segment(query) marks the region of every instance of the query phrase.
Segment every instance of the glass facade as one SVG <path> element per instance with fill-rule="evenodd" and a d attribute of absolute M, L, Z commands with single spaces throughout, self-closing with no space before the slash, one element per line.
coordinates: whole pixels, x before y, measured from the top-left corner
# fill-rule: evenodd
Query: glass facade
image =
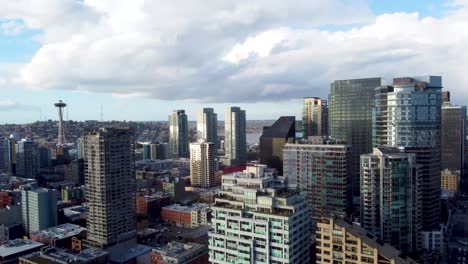
<path fill-rule="evenodd" d="M 226 112 L 225 121 L 225 155 L 227 162 L 229 166 L 233 166 L 246 164 L 247 158 L 246 131 L 246 112 L 239 107 L 229 107 Z"/>
<path fill-rule="evenodd" d="M 440 76 L 425 76 L 421 77 L 412 77 L 394 78 L 392 86 L 383 86 L 376 89 L 376 105 L 374 115 L 374 145 L 379 146 L 404 147 L 406 152 L 416 154 L 417 163 L 421 166 L 423 205 L 422 221 L 424 230 L 430 230 L 439 228 L 440 210 L 440 182 L 441 160 L 441 91 L 442 81 Z"/>
<path fill-rule="evenodd" d="M 420 231 L 421 233 L 421 211 L 422 199 L 420 187 L 421 181 L 416 162 L 416 156 L 413 154 L 407 154 L 396 148 L 379 148 L 374 150 L 374 154 L 361 155 L 361 225 L 367 230 L 398 249 L 407 252 L 415 252 L 419 250 L 421 246 Z"/>
<path fill-rule="evenodd" d="M 327 101 L 316 97 L 304 97 L 304 102 L 302 114 L 302 129 L 303 137 L 306 138 L 310 136 L 328 136 L 328 106 Z"/>
<path fill-rule="evenodd" d="M 452 171 L 459 171 L 463 173 L 463 162 L 465 138 L 464 124 L 466 116 L 466 107 L 456 106 L 452 106 L 449 104 L 445 104 L 442 108 L 442 125 L 441 134 L 442 138 L 441 145 L 441 165 L 443 170 L 448 169 Z"/>
<path fill-rule="evenodd" d="M 283 150 L 284 172 L 289 184 L 294 184 L 304 193 L 309 202 L 311 209 L 312 227 L 314 230 L 317 222 L 321 217 L 332 215 L 346 216 L 351 211 L 352 207 L 351 179 L 350 175 L 351 167 L 351 147 L 346 145 L 332 145 L 292 144 L 286 144 Z"/>
<path fill-rule="evenodd" d="M 174 158 L 189 158 L 188 129 L 188 125 L 187 116 L 184 110 L 175 110 L 169 117 L 169 131 L 170 135 L 169 142 L 170 155 Z"/>
<path fill-rule="evenodd" d="M 331 85 L 331 92 L 329 98 L 329 121 L 330 137 L 338 141 L 352 145 L 352 153 L 353 161 L 352 165 L 353 179 L 353 195 L 359 196 L 359 171 L 360 154 L 372 153 L 372 111 L 374 107 L 375 92 L 375 88 L 382 86 L 384 82 L 382 78 L 369 78 L 365 79 L 343 80 L 334 81 Z"/>

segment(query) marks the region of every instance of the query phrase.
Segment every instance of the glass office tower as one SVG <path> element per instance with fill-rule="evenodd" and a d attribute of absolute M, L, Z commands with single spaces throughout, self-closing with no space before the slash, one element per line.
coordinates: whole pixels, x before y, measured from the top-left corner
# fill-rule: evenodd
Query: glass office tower
<path fill-rule="evenodd" d="M 187 116 L 184 110 L 174 110 L 172 114 L 169 117 L 169 129 L 170 135 L 169 142 L 170 156 L 173 158 L 189 158 L 188 128 L 188 123 Z"/>
<path fill-rule="evenodd" d="M 384 80 L 381 78 L 368 78 L 366 79 L 340 80 L 334 81 L 331 85 L 331 92 L 329 98 L 329 121 L 330 137 L 340 142 L 345 142 L 352 145 L 352 155 L 353 161 L 352 165 L 353 177 L 353 196 L 359 196 L 359 172 L 360 154 L 372 153 L 372 111 L 374 107 L 375 93 L 375 88 L 383 85 Z"/>
<path fill-rule="evenodd" d="M 317 97 L 305 97 L 302 115 L 302 129 L 303 137 L 306 138 L 310 136 L 328 136 L 328 105 L 327 101 Z"/>

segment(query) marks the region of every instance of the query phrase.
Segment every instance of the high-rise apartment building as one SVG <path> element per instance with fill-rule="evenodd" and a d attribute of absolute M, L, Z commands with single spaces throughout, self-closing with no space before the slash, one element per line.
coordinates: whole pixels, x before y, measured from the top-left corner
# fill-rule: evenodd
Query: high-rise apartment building
<path fill-rule="evenodd" d="M 106 248 L 116 244 L 134 239 L 136 235 L 135 185 L 134 178 L 134 149 L 133 132 L 127 128 L 102 128 L 95 131 L 85 133 L 84 140 L 85 170 L 85 198 L 89 209 L 87 221 L 87 244 L 95 247 Z"/>
<path fill-rule="evenodd" d="M 439 228 L 440 218 L 440 182 L 441 160 L 441 98 L 442 80 L 440 76 L 424 76 L 422 77 L 412 77 L 394 78 L 392 86 L 382 86 L 376 89 L 376 100 L 374 131 L 373 130 L 375 146 L 404 147 L 406 153 L 416 153 L 416 162 L 420 166 L 422 199 L 422 222 L 424 230 L 433 230 Z"/>
<path fill-rule="evenodd" d="M 318 219 L 325 216 L 335 215 L 346 216 L 352 209 L 352 189 L 351 175 L 352 151 L 350 145 L 326 144 L 287 143 L 284 147 L 283 151 L 284 171 L 283 175 L 287 178 L 288 184 L 296 185 L 297 187 L 304 195 L 311 208 L 310 217 L 312 220 L 312 227 L 314 230 Z"/>
<path fill-rule="evenodd" d="M 203 108 L 198 112 L 197 123 L 197 140 L 205 140 L 205 142 L 211 142 L 215 144 L 215 153 L 218 149 L 217 122 L 217 115 L 212 108 Z"/>
<path fill-rule="evenodd" d="M 210 263 L 299 263 L 309 263 L 310 236 L 309 227 L 310 223 L 307 203 L 297 191 L 287 188 L 283 178 L 278 177 L 276 171 L 268 168 L 264 165 L 247 166 L 245 171 L 232 174 L 222 175 L 222 187 L 220 196 L 216 198 L 215 203 L 212 207 L 212 230 L 209 234 L 209 257 Z"/>
<path fill-rule="evenodd" d="M 15 173 L 16 159 L 16 140 L 12 138 L 10 138 L 6 139 L 0 140 L 0 172 L 3 173 L 11 175 Z"/>
<path fill-rule="evenodd" d="M 441 130 L 441 169 L 448 169 L 454 171 L 459 171 L 463 174 L 464 164 L 465 132 L 465 124 L 467 113 L 466 107 L 452 105 L 449 103 L 444 103 L 442 107 Z"/>
<path fill-rule="evenodd" d="M 415 264 L 418 262 L 403 256 L 402 252 L 388 244 L 384 243 L 361 227 L 343 219 L 337 218 L 323 218 L 318 224 L 316 235 L 317 246 L 316 249 L 316 263 L 320 264 L 329 263 L 343 264 L 354 263 L 385 264 Z"/>
<path fill-rule="evenodd" d="M 215 186 L 215 161 L 214 156 L 215 148 L 215 144 L 211 142 L 206 142 L 202 139 L 197 143 L 190 143 L 190 165 L 191 185 L 197 187 L 206 188 L 210 188 Z"/>
<path fill-rule="evenodd" d="M 247 159 L 246 130 L 246 112 L 239 107 L 229 107 L 226 112 L 225 121 L 225 160 L 228 166 L 233 166 L 246 164 Z"/>
<path fill-rule="evenodd" d="M 361 156 L 361 226 L 382 240 L 390 244 L 403 252 L 416 252 L 421 249 L 421 218 L 422 194 L 420 189 L 421 181 L 415 154 L 407 154 L 402 150 L 395 148 L 375 148 L 373 154 L 365 154 Z"/>
<path fill-rule="evenodd" d="M 295 116 L 281 116 L 272 126 L 264 127 L 262 135 L 260 136 L 259 153 L 260 163 L 266 165 L 271 168 L 277 169 L 278 172 L 281 176 L 283 173 L 283 147 L 289 140 L 293 140 L 295 137 Z"/>
<path fill-rule="evenodd" d="M 172 114 L 169 117 L 169 146 L 170 156 L 173 158 L 189 158 L 188 128 L 188 123 L 187 116 L 184 110 L 174 110 Z"/>
<path fill-rule="evenodd" d="M 47 228 L 55 226 L 58 224 L 58 209 L 57 211 L 58 192 L 52 189 L 38 188 L 27 186 L 22 189 L 22 215 L 24 228 L 27 234 Z"/>
<path fill-rule="evenodd" d="M 353 195 L 358 197 L 360 188 L 359 183 L 359 172 L 360 154 L 372 153 L 372 111 L 374 107 L 375 93 L 375 88 L 383 85 L 384 81 L 382 78 L 368 78 L 366 79 L 340 80 L 334 81 L 331 85 L 331 92 L 329 96 L 329 123 L 330 137 L 340 142 L 345 142 L 352 145 L 352 155 L 353 161 L 352 165 L 353 185 Z"/>
<path fill-rule="evenodd" d="M 39 175 L 40 160 L 39 153 L 39 148 L 38 143 L 32 141 L 28 139 L 24 139 L 17 142 L 16 157 L 16 175 L 20 177 L 27 178 L 37 178 Z"/>
<path fill-rule="evenodd" d="M 303 137 L 306 138 L 310 136 L 328 136 L 328 106 L 327 101 L 317 97 L 305 97 L 304 102 L 302 116 L 302 129 Z"/>

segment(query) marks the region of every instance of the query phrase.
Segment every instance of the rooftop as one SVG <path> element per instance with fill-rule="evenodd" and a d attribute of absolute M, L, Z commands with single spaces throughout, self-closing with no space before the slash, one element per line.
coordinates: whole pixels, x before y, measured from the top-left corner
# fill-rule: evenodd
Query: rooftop
<path fill-rule="evenodd" d="M 157 252 L 160 254 L 171 258 L 184 259 L 191 256 L 198 251 L 202 251 L 203 252 L 207 251 L 207 250 L 206 246 L 200 244 L 192 243 L 193 242 L 187 243 L 187 244 L 174 241 L 172 241 L 167 244 L 161 247 L 153 249 L 153 252 Z"/>
<path fill-rule="evenodd" d="M 86 230 L 86 229 L 77 225 L 67 223 L 61 225 L 49 228 L 34 232 L 31 234 L 33 235 L 50 238 L 51 239 L 60 239 L 68 237 L 70 237 L 78 235 Z"/>
<path fill-rule="evenodd" d="M 19 239 L 14 239 L 16 240 L 9 241 L 7 244 L 0 246 L 0 257 L 3 257 L 15 254 L 29 250 L 35 249 L 37 249 L 45 245 L 44 244 L 36 241 Z"/>
<path fill-rule="evenodd" d="M 24 259 L 32 261 L 36 263 L 42 264 L 55 263 L 87 263 L 97 258 L 105 256 L 109 254 L 109 253 L 99 249 L 92 248 L 83 250 L 79 253 L 75 253 L 52 247 L 43 249 L 41 252 L 35 252 L 22 257 Z"/>
<path fill-rule="evenodd" d="M 168 206 L 162 207 L 165 209 L 179 211 L 189 212 L 194 211 L 198 211 L 204 209 L 209 208 L 209 205 L 205 203 L 196 203 L 190 206 L 185 206 L 177 204 L 173 204 Z"/>
<path fill-rule="evenodd" d="M 129 246 L 127 246 L 125 244 L 125 248 L 121 248 L 117 247 L 113 250 L 112 250 L 110 254 L 110 258 L 113 262 L 122 263 L 126 263 L 131 260 L 149 253 L 151 252 L 151 248 L 143 245 L 137 244 Z"/>

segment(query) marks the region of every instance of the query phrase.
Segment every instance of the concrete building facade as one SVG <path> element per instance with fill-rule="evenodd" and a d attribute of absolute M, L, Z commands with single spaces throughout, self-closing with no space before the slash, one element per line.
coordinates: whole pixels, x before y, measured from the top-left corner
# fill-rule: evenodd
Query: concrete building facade
<path fill-rule="evenodd" d="M 87 221 L 87 244 L 100 248 L 104 248 L 129 240 L 136 238 L 135 182 L 134 165 L 134 149 L 133 132 L 127 128 L 102 128 L 98 130 L 86 133 L 84 140 L 85 170 L 85 198 L 89 209 Z"/>
<path fill-rule="evenodd" d="M 333 263 L 339 264 L 352 263 L 387 264 L 415 264 L 418 263 L 408 258 L 402 258 L 402 253 L 390 245 L 383 242 L 359 226 L 351 223 L 339 218 L 323 218 L 318 224 L 316 235 L 317 246 L 316 247 L 316 264 Z"/>
<path fill-rule="evenodd" d="M 206 142 L 203 140 L 199 140 L 199 143 L 190 143 L 190 172 L 191 186 L 205 188 L 210 188 L 216 185 L 215 178 L 215 144 L 211 142 Z"/>

